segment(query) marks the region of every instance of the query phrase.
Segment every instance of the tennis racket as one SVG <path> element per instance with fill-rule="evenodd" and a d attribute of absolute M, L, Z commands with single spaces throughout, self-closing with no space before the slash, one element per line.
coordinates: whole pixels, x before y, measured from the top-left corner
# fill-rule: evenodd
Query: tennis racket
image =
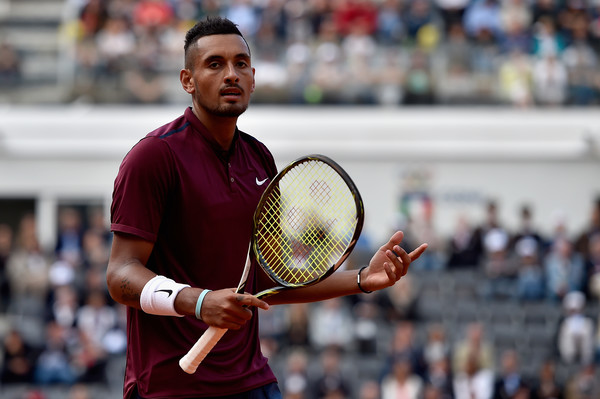
<path fill-rule="evenodd" d="M 261 268 L 278 285 L 254 295 L 262 299 L 288 289 L 309 286 L 325 279 L 341 266 L 353 249 L 359 237 L 364 221 L 364 212 L 362 200 L 356 186 L 346 172 L 330 158 L 320 155 L 310 155 L 294 161 L 279 172 L 265 190 L 259 202 L 253 218 L 253 231 L 247 258 L 237 292 L 243 293 L 251 266 L 251 252 L 255 255 Z M 181 368 L 191 375 L 225 333 L 227 329 L 210 326 L 189 351 L 179 362 Z"/>

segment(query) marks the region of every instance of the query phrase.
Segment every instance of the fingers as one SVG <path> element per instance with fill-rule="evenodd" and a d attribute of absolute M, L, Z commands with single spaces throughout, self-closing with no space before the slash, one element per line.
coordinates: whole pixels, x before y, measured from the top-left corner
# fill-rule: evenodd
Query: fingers
<path fill-rule="evenodd" d="M 397 231 L 392 235 L 390 239 L 383 247 L 383 248 L 388 249 L 393 249 L 393 247 L 397 245 L 402 241 L 404 237 L 404 233 L 401 231 Z"/>
<path fill-rule="evenodd" d="M 416 249 L 412 251 L 409 255 L 410 259 L 413 261 L 419 258 L 427 248 L 429 244 L 425 243 L 423 244 L 422 244 Z"/>
<path fill-rule="evenodd" d="M 404 234 L 400 231 L 395 233 L 384 247 L 388 248 L 393 245 L 391 249 L 386 249 L 386 254 L 398 272 L 398 279 L 406 274 L 411 263 L 419 258 L 427 248 L 429 244 L 424 243 L 410 253 L 408 253 L 399 246 Z"/>
<path fill-rule="evenodd" d="M 208 324 L 213 325 L 217 327 L 231 329 L 240 329 L 248 321 L 252 318 L 253 313 L 252 307 L 257 307 L 265 310 L 269 310 L 269 305 L 265 302 L 249 294 L 236 293 L 233 289 L 211 291 L 205 298 L 202 308 L 202 320 Z"/>
<path fill-rule="evenodd" d="M 404 249 L 402 249 L 399 245 L 395 245 L 392 250 L 387 250 L 386 253 L 387 256 L 393 264 L 396 269 L 397 273 L 396 272 L 397 278 L 405 275 L 411 262 L 411 259 Z"/>
<path fill-rule="evenodd" d="M 257 307 L 265 310 L 269 310 L 269 305 L 265 302 L 249 294 L 243 294 L 235 293 L 235 304 L 231 308 L 227 318 L 227 321 L 235 324 L 235 327 L 229 327 L 232 329 L 240 329 L 246 322 L 252 318 L 253 313 L 250 307 Z"/>
<path fill-rule="evenodd" d="M 269 305 L 265 302 L 259 299 L 252 295 L 248 294 L 236 294 L 236 301 L 241 305 L 245 307 L 256 307 L 260 308 L 264 310 L 268 310 L 269 309 Z"/>

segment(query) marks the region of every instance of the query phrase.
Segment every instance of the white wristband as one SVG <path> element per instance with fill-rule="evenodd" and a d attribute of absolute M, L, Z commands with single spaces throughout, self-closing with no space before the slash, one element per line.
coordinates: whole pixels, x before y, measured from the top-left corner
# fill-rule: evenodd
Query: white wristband
<path fill-rule="evenodd" d="M 157 276 L 148 281 L 144 287 L 140 296 L 140 306 L 145 313 L 157 315 L 171 316 L 184 317 L 175 311 L 174 306 L 175 299 L 179 292 L 190 285 L 182 284 L 177 283 L 171 279 L 161 275 L 157 275 Z"/>

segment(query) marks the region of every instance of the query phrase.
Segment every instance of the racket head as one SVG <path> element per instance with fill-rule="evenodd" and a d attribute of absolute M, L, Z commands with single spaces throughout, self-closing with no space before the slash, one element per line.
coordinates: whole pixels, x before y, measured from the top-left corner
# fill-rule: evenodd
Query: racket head
<path fill-rule="evenodd" d="M 270 278 L 282 287 L 272 290 L 273 294 L 281 288 L 292 288 L 314 284 L 327 277 L 341 266 L 354 248 L 362 230 L 364 219 L 364 209 L 362 199 L 356 186 L 348 174 L 335 161 L 318 153 L 295 160 L 279 172 L 262 195 L 254 215 L 252 248 L 260 265 Z"/>

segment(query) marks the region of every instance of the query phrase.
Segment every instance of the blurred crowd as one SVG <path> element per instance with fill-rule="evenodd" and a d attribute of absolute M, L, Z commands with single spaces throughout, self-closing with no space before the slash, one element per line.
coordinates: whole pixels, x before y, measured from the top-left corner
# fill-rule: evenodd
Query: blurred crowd
<path fill-rule="evenodd" d="M 285 359 L 281 379 L 286 398 L 427 399 L 590 399 L 600 397 L 600 286 L 600 198 L 592 205 L 588 226 L 575 234 L 568 231 L 568 220 L 557 216 L 554 231 L 547 236 L 536 229 L 533 207 L 524 204 L 520 211 L 520 225 L 515 231 L 504 227 L 496 201 L 486 203 L 486 219 L 475 225 L 465 217 L 459 217 L 455 232 L 449 237 L 441 237 L 431 228 L 430 211 L 413 220 L 408 216 L 405 223 L 405 247 L 410 250 L 423 241 L 431 244 L 426 253 L 412 265 L 410 273 L 392 288 L 373 294 L 337 299 L 318 304 L 272 308 L 261 320 L 264 351 L 275 357 L 283 350 Z M 439 318 L 427 318 L 420 312 L 419 302 L 425 300 L 419 288 L 423 279 L 433 279 L 436 273 L 462 273 L 466 271 L 478 277 L 470 281 L 475 295 L 467 299 L 480 310 L 498 302 L 510 304 L 512 313 L 527 304 L 544 304 L 555 309 L 558 316 L 550 325 L 544 324 L 544 335 L 552 337 L 539 362 L 526 371 L 522 365 L 532 353 L 522 351 L 521 346 L 500 347 L 494 344 L 490 329 L 482 317 L 449 326 Z M 517 323 L 509 327 L 512 342 L 527 341 L 526 326 Z M 372 248 L 358 248 L 359 255 L 353 254 L 348 267 L 368 261 L 360 253 L 369 254 Z M 460 314 L 458 294 L 451 292 L 444 300 L 453 302 Z M 560 367 L 568 371 L 559 375 L 556 370 Z M 439 306 L 450 309 L 453 303 Z"/>
<path fill-rule="evenodd" d="M 430 213 L 406 220 L 404 245 L 409 250 L 421 241 L 431 244 L 427 252 L 394 287 L 368 295 L 349 296 L 313 304 L 284 305 L 261 311 L 260 331 L 263 350 L 277 373 L 285 398 L 312 399 L 596 399 L 600 397 L 600 210 L 600 199 L 594 201 L 587 226 L 575 234 L 567 229 L 568 220 L 557 218 L 556 229 L 546 236 L 537 230 L 532 206 L 522 207 L 520 227 L 508 230 L 498 216 L 499 203 L 487 202 L 485 220 L 477 222 L 460 217 L 454 234 L 440 238 L 431 227 Z M 26 383 L 43 399 L 45 387 L 69 386 L 82 398 L 91 398 L 82 394 L 88 384 L 108 384 L 109 368 L 122 364 L 126 343 L 124 308 L 109 297 L 104 276 L 112 240 L 102 208 L 59 207 L 56 247 L 51 251 L 44 250 L 38 242 L 35 216 L 26 214 L 15 229 L 0 223 L 0 388 Z M 420 311 L 419 302 L 427 299 L 419 291 L 419 280 L 466 271 L 478 277 L 472 284 L 475 295 L 469 300 L 482 309 L 494 302 L 511 304 L 514 313 L 526 303 L 543 303 L 562 315 L 551 327 L 554 338 L 533 373 L 519 366 L 525 360 L 518 347 L 497 347 L 484 320 L 472 319 L 449 330 L 440 318 L 426 318 Z M 367 261 L 374 248 L 365 234 L 344 268 L 355 268 Z M 520 335 L 525 327 L 516 325 L 513 334 Z M 569 373 L 559 375 L 555 370 L 566 367 Z M 449 301 L 455 301 L 455 293 L 449 292 Z"/>
<path fill-rule="evenodd" d="M 1 327 L 0 385 L 5 387 L 14 384 L 30 384 L 34 386 L 93 384 L 108 384 L 106 368 L 111 359 L 124 355 L 126 346 L 124 309 L 111 301 L 106 285 L 106 270 L 112 236 L 106 225 L 104 211 L 95 208 L 84 214 L 78 208 L 66 207 L 60 210 L 56 249 L 52 251 L 42 248 L 39 242 L 35 216 L 31 214 L 24 215 L 17 228 L 13 229 L 7 224 L 0 224 L 0 315 Z M 82 390 L 78 385 L 74 392 Z"/>
<path fill-rule="evenodd" d="M 600 70 L 597 65 L 600 52 L 600 1 L 594 0 L 189 0 L 67 0 L 73 15 L 63 23 L 63 38 L 73 44 L 74 81 L 70 101 L 158 103 L 182 101 L 177 79 L 183 60 L 183 39 L 186 31 L 199 19 L 207 15 L 220 14 L 236 22 L 250 43 L 258 76 L 254 102 L 298 104 L 508 104 L 520 107 L 538 106 L 593 105 L 600 103 Z"/>

